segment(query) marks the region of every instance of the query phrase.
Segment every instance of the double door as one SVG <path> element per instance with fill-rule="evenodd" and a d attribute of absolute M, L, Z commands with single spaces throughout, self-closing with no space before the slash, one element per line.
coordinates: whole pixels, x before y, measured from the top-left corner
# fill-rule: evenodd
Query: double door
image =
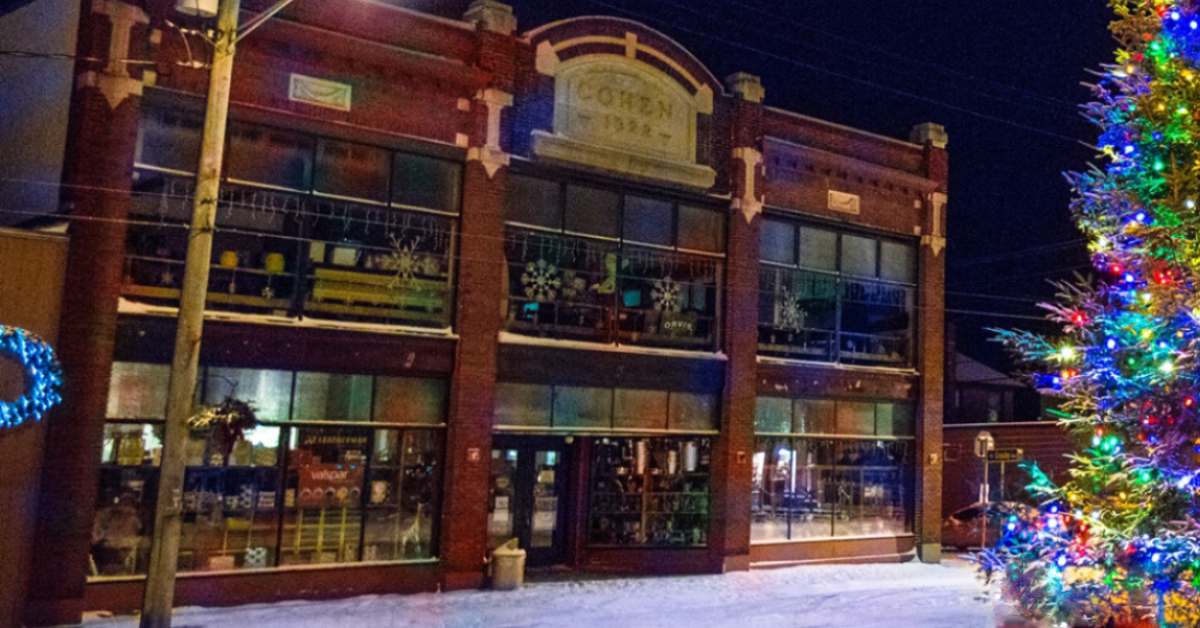
<path fill-rule="evenodd" d="M 566 522 L 568 477 L 569 473 L 568 447 L 563 438 L 518 436 L 495 436 L 491 453 L 491 476 L 488 527 L 489 548 L 493 548 L 512 538 L 517 538 L 521 548 L 527 550 L 527 564 L 533 566 L 565 563 L 567 530 Z"/>

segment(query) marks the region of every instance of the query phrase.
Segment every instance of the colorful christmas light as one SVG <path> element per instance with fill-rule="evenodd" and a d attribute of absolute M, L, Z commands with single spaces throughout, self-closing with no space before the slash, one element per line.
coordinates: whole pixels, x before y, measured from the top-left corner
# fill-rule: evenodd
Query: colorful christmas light
<path fill-rule="evenodd" d="M 1109 0 L 1117 18 L 1110 27 L 1120 46 L 1113 64 L 1104 67 L 1084 114 L 1100 128 L 1098 147 L 1102 166 L 1068 176 L 1076 192 L 1071 208 L 1078 225 L 1088 238 L 1099 280 L 1095 285 L 1064 285 L 1057 304 L 1046 306 L 1062 333 L 1053 338 L 1023 331 L 1002 331 L 998 336 L 1024 358 L 1049 370 L 1035 380 L 1065 397 L 1059 421 L 1078 436 L 1082 450 L 1073 456 L 1069 479 L 1059 485 L 1033 465 L 1029 489 L 1039 502 L 1037 509 L 1010 514 L 1002 521 L 1003 539 L 979 558 L 989 576 L 1002 578 L 1007 591 L 1025 614 L 1068 625 L 1119 625 L 1150 621 L 1162 626 L 1200 626 L 1200 418 L 1195 401 L 1200 392 L 1200 221 L 1195 199 L 1200 198 L 1200 0 Z"/>

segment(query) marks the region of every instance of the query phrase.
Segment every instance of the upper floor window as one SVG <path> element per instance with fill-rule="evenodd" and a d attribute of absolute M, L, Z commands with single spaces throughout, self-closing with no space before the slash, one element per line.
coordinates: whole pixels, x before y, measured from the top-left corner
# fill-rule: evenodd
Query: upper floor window
<path fill-rule="evenodd" d="M 760 295 L 759 348 L 762 353 L 804 359 L 875 365 L 908 366 L 912 359 L 912 326 L 915 307 L 915 246 L 909 242 L 838 230 L 772 217 L 764 220 L 760 240 Z"/>
<path fill-rule="evenodd" d="M 208 306 L 213 309 L 449 328 L 453 288 L 453 250 L 461 191 L 461 164 L 448 160 L 262 126 L 235 123 L 230 126 L 213 251 Z M 199 137 L 194 118 L 150 109 L 143 118 L 137 155 L 136 193 L 130 213 L 142 219 L 129 230 L 125 297 L 173 305 L 179 298 L 191 205 Z"/>
<path fill-rule="evenodd" d="M 508 301 L 506 326 L 510 330 L 541 335 L 625 343 L 714 349 L 718 339 L 719 291 L 725 245 L 725 213 L 720 210 L 670 199 L 515 174 L 510 176 L 506 209 L 507 231 L 506 242 Z"/>
<path fill-rule="evenodd" d="M 456 162 L 429 156 L 394 151 L 370 145 L 323 138 L 273 127 L 234 122 L 229 125 L 222 175 L 230 181 L 282 188 L 299 192 L 313 192 L 355 200 L 452 213 L 458 213 L 461 193 L 461 165 Z M 192 114 L 151 109 L 145 113 L 139 127 L 139 138 L 135 159 L 137 166 L 151 170 L 164 170 L 194 173 L 198 163 L 202 122 Z"/>

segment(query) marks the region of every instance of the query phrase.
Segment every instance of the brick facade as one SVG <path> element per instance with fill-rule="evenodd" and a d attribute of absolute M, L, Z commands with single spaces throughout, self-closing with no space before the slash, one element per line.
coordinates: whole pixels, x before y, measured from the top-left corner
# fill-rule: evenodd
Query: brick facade
<path fill-rule="evenodd" d="M 456 246 L 452 330 L 438 339 L 339 330 L 287 329 L 240 321 L 205 326 L 205 359 L 219 364 L 277 368 L 420 372 L 449 378 L 436 564 L 322 568 L 293 578 L 285 573 L 188 576 L 180 579 L 178 603 L 228 604 L 284 597 L 476 587 L 484 583 L 497 380 L 695 391 L 720 397 L 718 428 L 713 436 L 707 547 L 674 551 L 637 548 L 619 551 L 586 547 L 587 464 L 595 438 L 561 432 L 573 446 L 567 562 L 580 568 L 648 573 L 716 572 L 748 568 L 753 561 L 898 557 L 918 547 L 921 558 L 936 561 L 941 508 L 941 427 L 946 153 L 944 139 L 928 131 L 911 142 L 881 137 L 763 105 L 771 100 L 752 75 L 738 73 L 721 82 L 697 59 L 663 34 L 628 20 L 600 16 L 567 20 L 520 32 L 502 4 L 479 0 L 460 22 L 370 2 L 347 12 L 328 3 L 298 2 L 240 44 L 231 97 L 234 119 L 452 159 L 463 165 Z M 718 339 L 712 350 L 626 353 L 574 343 L 546 346 L 503 343 L 505 293 L 504 204 L 512 170 L 519 168 L 606 182 L 721 208 L 726 223 Z M 75 216 L 60 345 L 68 377 L 67 402 L 48 423 L 50 439 L 37 547 L 55 547 L 62 559 L 35 571 L 26 617 L 36 624 L 74 621 L 86 609 L 130 610 L 141 599 L 139 581 L 84 583 L 108 384 L 115 344 L 137 348 L 170 335 L 171 325 L 118 310 L 133 159 L 142 101 L 198 108 L 206 83 L 205 72 L 176 63 L 187 55 L 180 35 L 164 26 L 174 2 L 155 0 L 133 33 L 131 53 L 154 55 L 158 66 L 137 78 L 146 95 L 130 94 L 114 108 L 104 94 L 87 87 L 76 92 L 68 183 L 104 193 L 67 194 L 65 207 Z M 895 538 L 794 543 L 768 549 L 750 543 L 756 396 L 764 394 L 902 401 L 917 405 L 915 533 Z M 918 242 L 916 357 L 910 368 L 870 368 L 759 357 L 759 242 L 764 210 Z M 617 171 L 539 156 L 538 140 L 555 135 L 555 68 L 602 54 L 636 64 L 695 112 L 694 154 L 682 166 L 630 155 Z M 352 86 L 354 102 L 347 112 L 288 98 L 293 73 Z M 87 17 L 80 38 L 91 56 L 105 57 L 104 17 Z M 831 192 L 854 199 L 854 212 L 833 208 Z M 713 184 L 699 189 L 679 182 L 708 177 Z M 247 0 L 244 8 L 254 11 L 271 3 Z"/>
<path fill-rule="evenodd" d="M 1023 450 L 1023 460 L 1036 462 L 1043 471 L 1056 482 L 1066 481 L 1070 461 L 1067 456 L 1078 450 L 1070 435 L 1054 421 L 986 423 L 946 425 L 944 429 L 945 473 L 941 508 L 948 514 L 978 501 L 980 484 L 982 480 L 982 460 L 974 455 L 974 440 L 982 430 L 992 434 L 997 449 L 1019 448 Z M 993 463 L 989 469 L 993 500 L 1024 500 L 1027 496 L 1023 488 L 1030 482 L 1029 475 L 1012 463 L 1006 466 L 1002 492 L 998 464 Z"/>

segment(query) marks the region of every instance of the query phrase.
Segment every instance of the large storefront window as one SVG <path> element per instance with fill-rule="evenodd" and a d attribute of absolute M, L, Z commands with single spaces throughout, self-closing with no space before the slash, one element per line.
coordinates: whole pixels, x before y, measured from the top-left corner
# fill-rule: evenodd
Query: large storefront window
<path fill-rule="evenodd" d="M 591 546 L 651 546 L 684 547 L 706 545 L 710 507 L 709 479 L 711 438 L 703 437 L 601 438 L 594 441 L 590 479 L 590 513 L 587 539 Z"/>
<path fill-rule="evenodd" d="M 450 326 L 454 248 L 461 191 L 461 163 L 271 128 L 234 123 L 230 128 L 225 174 L 218 210 L 207 304 L 209 308 L 266 314 L 438 327 Z M 174 305 L 178 302 L 194 179 L 197 122 L 185 115 L 149 110 L 143 118 L 136 161 L 135 192 L 130 214 L 137 219 L 129 229 L 124 296 L 149 303 Z"/>
<path fill-rule="evenodd" d="M 906 366 L 912 364 L 912 330 L 915 307 L 915 247 L 910 243 L 818 228 L 786 220 L 770 218 L 764 221 L 760 243 L 760 294 L 759 351 L 764 354 L 801 359 L 871 365 Z"/>
<path fill-rule="evenodd" d="M 752 514 L 752 542 L 764 542 L 859 536 L 891 536 L 911 533 L 913 518 L 914 461 L 912 405 L 887 402 L 877 403 L 759 397 L 756 425 L 759 434 L 753 459 Z"/>
<path fill-rule="evenodd" d="M 436 526 L 441 476 L 446 389 L 445 380 L 206 367 L 199 396 L 210 403 L 232 394 L 256 404 L 261 424 L 226 448 L 203 434 L 191 433 L 187 442 L 179 564 L 182 572 L 264 568 L 296 564 L 323 564 L 424 559 L 436 556 Z M 102 453 L 99 498 L 92 536 L 91 571 L 92 576 L 145 574 L 149 551 L 160 459 L 167 372 L 166 365 L 118 362 L 114 367 Z"/>
<path fill-rule="evenodd" d="M 718 339 L 719 292 L 725 246 L 725 216 L 713 208 L 680 204 L 670 200 L 623 194 L 604 189 L 515 175 L 511 176 L 505 217 L 509 224 L 506 239 L 508 306 L 506 328 L 516 332 L 563 338 L 704 349 L 714 349 Z"/>

